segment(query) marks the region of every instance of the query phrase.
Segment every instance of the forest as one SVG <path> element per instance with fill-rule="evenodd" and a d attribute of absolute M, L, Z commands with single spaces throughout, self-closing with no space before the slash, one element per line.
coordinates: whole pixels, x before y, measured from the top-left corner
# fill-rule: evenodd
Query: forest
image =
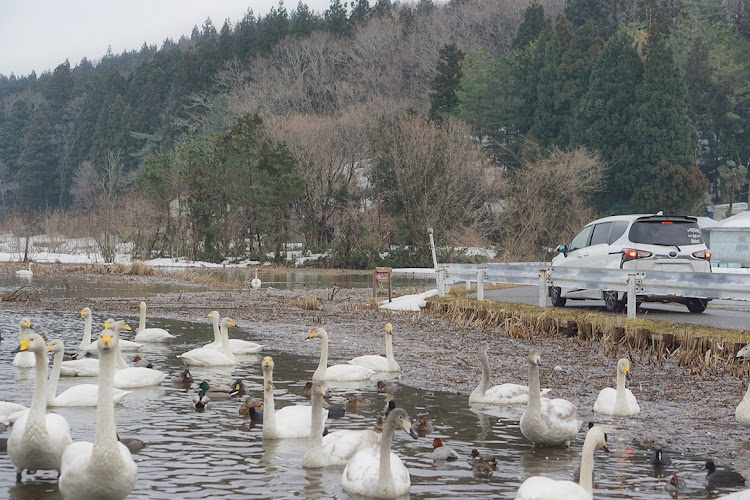
<path fill-rule="evenodd" d="M 93 239 L 105 261 L 112 261 L 119 246 L 126 243 L 133 259 L 168 257 L 221 262 L 253 259 L 285 263 L 290 247 L 327 255 L 317 265 L 354 268 L 382 265 L 431 267 L 427 228 L 453 262 L 466 247 L 492 247 L 505 260 L 549 260 L 547 249 L 567 240 L 585 223 L 600 215 L 657 212 L 705 215 L 708 204 L 747 201 L 750 157 L 750 0 L 453 0 L 447 1 L 333 0 L 323 13 L 312 11 L 302 0 L 292 9 L 281 2 L 263 17 L 249 9 L 241 20 L 226 20 L 219 29 L 210 18 L 181 38 L 92 61 L 64 62 L 42 75 L 0 75 L 0 228 L 23 238 L 43 233 Z"/>

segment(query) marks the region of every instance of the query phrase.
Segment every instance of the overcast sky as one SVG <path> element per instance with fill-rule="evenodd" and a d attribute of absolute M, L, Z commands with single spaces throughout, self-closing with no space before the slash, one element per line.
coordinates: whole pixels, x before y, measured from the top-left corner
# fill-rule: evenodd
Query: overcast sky
<path fill-rule="evenodd" d="M 85 57 L 96 63 L 111 48 L 114 54 L 140 49 L 143 43 L 160 47 L 165 38 L 170 38 L 176 42 L 183 35 L 189 36 L 194 26 L 201 27 L 209 16 L 218 31 L 227 18 L 235 25 L 250 8 L 256 16 L 265 16 L 272 7 L 278 6 L 278 0 L 0 0 L 0 73 L 9 76 L 14 72 L 17 76 L 28 75 L 33 70 L 39 75 L 47 70 L 52 70 L 67 59 L 73 68 Z M 330 5 L 330 0 L 304 0 L 305 5 L 321 15 Z M 284 5 L 290 12 L 296 8 L 299 0 L 285 0 Z"/>

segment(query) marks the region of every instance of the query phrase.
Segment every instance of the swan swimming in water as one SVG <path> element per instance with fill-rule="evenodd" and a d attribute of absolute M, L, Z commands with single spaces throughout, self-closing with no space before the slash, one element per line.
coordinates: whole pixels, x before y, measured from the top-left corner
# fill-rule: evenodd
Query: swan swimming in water
<path fill-rule="evenodd" d="M 145 301 L 141 301 L 139 307 L 140 311 L 139 328 L 134 340 L 137 342 L 166 342 L 176 338 L 166 330 L 161 328 L 146 328 L 146 314 L 147 306 Z"/>
<path fill-rule="evenodd" d="M 336 381 L 353 381 L 368 380 L 375 372 L 374 370 L 360 366 L 347 364 L 343 364 L 328 366 L 328 335 L 325 329 L 321 327 L 314 330 L 307 338 L 320 338 L 322 343 L 320 359 L 318 366 L 312 377 L 313 381 L 323 380 Z"/>
<path fill-rule="evenodd" d="M 21 368 L 33 368 L 36 364 L 36 358 L 33 352 L 21 351 L 15 354 L 12 364 L 16 367 Z M 24 317 L 20 320 L 19 327 L 19 342 L 23 340 L 26 336 L 29 328 L 31 328 L 31 322 L 28 317 Z"/>
<path fill-rule="evenodd" d="M 24 269 L 16 270 L 15 272 L 15 276 L 19 278 L 28 279 L 30 280 L 33 276 L 33 271 L 31 270 L 32 262 L 33 261 L 29 261 L 28 264 L 28 269 Z"/>
<path fill-rule="evenodd" d="M 367 355 L 356 357 L 347 362 L 350 364 L 361 366 L 371 369 L 377 372 L 398 372 L 402 370 L 394 357 L 392 344 L 393 330 L 392 324 L 390 322 L 385 325 L 385 337 L 386 353 L 385 357 L 378 355 Z"/>
<path fill-rule="evenodd" d="M 630 379 L 630 364 L 628 359 L 622 357 L 617 364 L 617 380 L 616 389 L 608 387 L 601 390 L 592 409 L 595 413 L 615 416 L 620 417 L 627 417 L 634 416 L 640 413 L 640 408 L 635 397 L 631 391 L 625 387 L 625 381 Z"/>
<path fill-rule="evenodd" d="M 488 354 L 488 343 L 483 341 L 480 348 L 480 352 L 482 363 L 482 372 L 479 384 L 472 392 L 469 397 L 469 404 L 527 404 L 529 397 L 529 386 L 511 383 L 506 383 L 489 387 L 490 383 L 490 366 Z M 543 395 L 550 391 L 550 389 L 542 389 L 541 394 Z"/>

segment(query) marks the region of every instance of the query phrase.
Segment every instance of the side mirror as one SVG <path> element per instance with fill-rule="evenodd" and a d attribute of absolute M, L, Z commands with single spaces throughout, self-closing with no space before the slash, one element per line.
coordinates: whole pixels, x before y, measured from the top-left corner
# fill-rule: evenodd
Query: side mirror
<path fill-rule="evenodd" d="M 566 245 L 562 244 L 563 245 L 560 245 L 556 248 L 557 252 L 562 253 L 566 256 L 567 256 L 567 249 Z"/>

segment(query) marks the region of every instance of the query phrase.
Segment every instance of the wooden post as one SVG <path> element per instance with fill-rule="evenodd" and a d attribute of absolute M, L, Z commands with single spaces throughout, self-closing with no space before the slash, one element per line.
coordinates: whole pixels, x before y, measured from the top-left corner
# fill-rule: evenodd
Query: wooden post
<path fill-rule="evenodd" d="M 383 283 L 387 283 L 388 287 L 388 297 L 389 303 L 392 302 L 392 268 L 388 267 L 376 267 L 374 272 L 373 291 L 373 297 L 376 298 L 377 296 L 377 290 L 378 284 Z"/>

